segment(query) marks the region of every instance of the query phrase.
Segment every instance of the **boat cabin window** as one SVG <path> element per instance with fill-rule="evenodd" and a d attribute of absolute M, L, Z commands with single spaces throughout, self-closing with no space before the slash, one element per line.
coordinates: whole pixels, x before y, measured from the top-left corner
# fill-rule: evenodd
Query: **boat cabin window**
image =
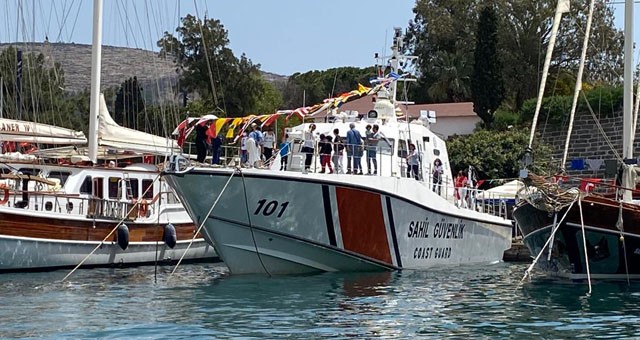
<path fill-rule="evenodd" d="M 153 183 L 153 181 L 148 179 L 143 179 L 142 182 L 142 191 L 144 194 L 145 195 L 141 198 L 148 199 L 152 199 L 154 196 L 153 188 L 148 190 L 145 194 L 145 192 Z"/>
<path fill-rule="evenodd" d="M 394 154 L 393 153 L 394 145 L 394 139 L 386 138 L 385 139 L 381 139 L 378 141 L 377 148 L 377 152 L 381 154 L 390 155 Z"/>
<path fill-rule="evenodd" d="M 401 158 L 406 158 L 408 153 L 408 147 L 406 141 L 402 139 L 399 140 L 397 156 Z"/>
<path fill-rule="evenodd" d="M 32 168 L 20 168 L 18 171 L 21 173 L 25 175 L 31 175 L 36 176 L 40 173 L 40 169 Z"/>
<path fill-rule="evenodd" d="M 59 179 L 60 181 L 60 185 L 63 186 L 64 186 L 67 180 L 70 175 L 70 172 L 52 171 L 51 170 L 48 177 L 51 178 Z"/>
<path fill-rule="evenodd" d="M 433 153 L 435 156 L 439 156 L 440 154 L 440 150 L 438 149 L 433 149 Z"/>
<path fill-rule="evenodd" d="M 93 186 L 92 190 L 93 192 L 93 196 L 99 198 L 104 198 L 104 190 L 103 185 L 104 179 L 100 177 L 96 178 L 93 178 L 92 183 L 93 181 Z"/>
<path fill-rule="evenodd" d="M 83 194 L 91 194 L 92 192 L 92 177 L 90 176 L 86 176 L 83 181 L 82 185 L 80 187 L 80 193 Z"/>
<path fill-rule="evenodd" d="M 121 178 L 117 177 L 109 177 L 108 188 L 108 198 L 111 199 L 117 199 L 121 197 L 121 188 L 120 184 Z"/>
<path fill-rule="evenodd" d="M 126 199 L 138 198 L 139 196 L 139 184 L 138 179 L 129 179 L 126 183 L 126 192 L 127 196 Z"/>

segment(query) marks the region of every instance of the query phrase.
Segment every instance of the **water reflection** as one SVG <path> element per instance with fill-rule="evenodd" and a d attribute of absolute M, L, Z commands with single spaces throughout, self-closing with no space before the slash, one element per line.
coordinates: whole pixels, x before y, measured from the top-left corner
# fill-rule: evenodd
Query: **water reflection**
<path fill-rule="evenodd" d="M 487 267 L 462 267 L 453 269 L 375 273 L 327 274 L 294 277 L 230 276 L 221 265 L 191 265 L 180 268 L 175 276 L 169 279 L 170 267 L 159 268 L 156 279 L 153 268 L 79 270 L 67 284 L 58 282 L 68 272 L 0 275 L 0 293 L 4 307 L 0 311 L 0 326 L 4 337 L 25 337 L 36 336 L 78 338 L 115 337 L 257 337 L 261 338 L 292 337 L 418 338 L 425 337 L 535 337 L 556 338 L 580 336 L 589 337 L 621 337 L 638 335 L 640 285 L 628 286 L 624 283 L 595 283 L 592 296 L 586 296 L 587 288 L 585 283 L 570 284 L 537 280 L 519 284 L 526 265 L 501 264 Z"/>

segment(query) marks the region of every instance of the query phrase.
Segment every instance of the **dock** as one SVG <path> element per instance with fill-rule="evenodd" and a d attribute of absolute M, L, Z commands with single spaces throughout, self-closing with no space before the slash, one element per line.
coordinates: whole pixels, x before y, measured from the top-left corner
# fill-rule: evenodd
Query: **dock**
<path fill-rule="evenodd" d="M 524 244 L 521 237 L 517 237 L 512 240 L 512 244 L 511 248 L 504 252 L 503 261 L 508 262 L 528 262 L 532 261 L 530 252 L 528 248 Z"/>

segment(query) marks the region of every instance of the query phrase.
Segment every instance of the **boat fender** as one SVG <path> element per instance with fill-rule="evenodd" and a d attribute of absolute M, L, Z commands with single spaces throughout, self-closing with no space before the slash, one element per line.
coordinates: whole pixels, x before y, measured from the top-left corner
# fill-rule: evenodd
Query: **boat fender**
<path fill-rule="evenodd" d="M 172 249 L 174 248 L 177 242 L 177 237 L 175 228 L 173 224 L 170 223 L 164 226 L 163 240 L 168 247 Z"/>
<path fill-rule="evenodd" d="M 9 200 L 9 194 L 10 196 L 9 188 L 5 186 L 0 186 L 0 188 L 4 189 L 4 193 L 2 198 L 0 201 L 0 205 L 5 205 Z"/>
<path fill-rule="evenodd" d="M 129 230 L 127 224 L 123 224 L 118 227 L 117 232 L 117 242 L 119 246 L 120 246 L 122 250 L 126 250 L 129 244 Z"/>

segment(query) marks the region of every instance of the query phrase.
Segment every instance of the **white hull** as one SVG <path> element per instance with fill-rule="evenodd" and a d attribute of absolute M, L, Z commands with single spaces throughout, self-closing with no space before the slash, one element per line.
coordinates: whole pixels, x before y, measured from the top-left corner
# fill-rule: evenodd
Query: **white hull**
<path fill-rule="evenodd" d="M 213 211 L 207 216 L 208 212 L 232 173 L 232 169 L 199 169 L 177 174 L 167 174 L 166 179 L 176 190 L 194 221 L 202 221 L 205 216 L 205 236 L 216 244 L 217 251 L 232 273 L 290 274 L 325 271 L 362 271 L 404 269 L 421 269 L 457 265 L 499 262 L 511 244 L 511 222 L 502 218 L 457 207 L 429 189 L 425 183 L 409 178 L 308 174 L 247 170 L 235 175 Z"/>
<path fill-rule="evenodd" d="M 49 270 L 74 267 L 80 263 L 100 242 L 83 242 L 6 236 L 2 235 L 0 239 L 0 271 Z M 160 242 L 130 242 L 126 250 L 122 250 L 116 242 L 106 242 L 92 255 L 88 257 L 82 267 L 117 266 L 126 266 L 158 263 L 176 262 L 183 255 L 189 244 L 187 241 L 179 241 L 173 249 Z M 216 256 L 215 250 L 202 239 L 196 239 L 189 249 L 183 261 L 189 261 L 211 259 Z"/>

